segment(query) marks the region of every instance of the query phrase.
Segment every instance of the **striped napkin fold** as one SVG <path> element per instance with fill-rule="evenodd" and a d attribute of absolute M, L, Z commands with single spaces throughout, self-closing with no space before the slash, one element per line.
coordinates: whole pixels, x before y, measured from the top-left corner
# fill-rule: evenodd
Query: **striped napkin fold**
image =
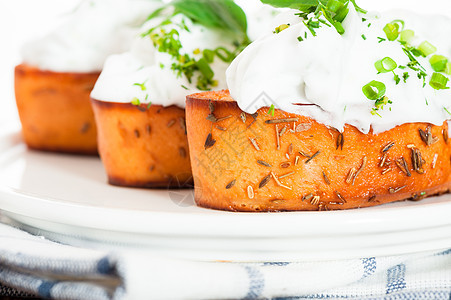
<path fill-rule="evenodd" d="M 418 299 L 451 299 L 451 250 L 392 257 L 377 257 L 340 261 L 246 263 L 223 262 L 205 262 L 178 260 L 165 257 L 158 257 L 139 250 L 130 250 L 110 253 L 102 251 L 78 248 L 53 242 L 38 236 L 34 236 L 8 225 L 0 224 L 0 296 L 24 296 L 31 295 L 53 299 L 218 299 Z"/>

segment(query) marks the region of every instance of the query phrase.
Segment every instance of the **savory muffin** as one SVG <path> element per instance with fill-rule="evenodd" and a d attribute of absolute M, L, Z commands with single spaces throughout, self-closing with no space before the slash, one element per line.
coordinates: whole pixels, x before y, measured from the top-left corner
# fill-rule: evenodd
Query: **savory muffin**
<path fill-rule="evenodd" d="M 429 196 L 447 192 L 451 186 L 450 176 L 451 172 L 451 148 L 448 142 L 448 126 L 446 121 L 440 126 L 433 126 L 427 123 L 407 123 L 378 134 L 371 132 L 364 134 L 353 126 L 347 124 L 341 132 L 316 121 L 312 118 L 275 109 L 274 116 L 268 114 L 269 108 L 261 108 L 253 115 L 243 112 L 227 91 L 189 95 L 187 101 L 187 113 L 188 135 L 195 185 L 202 188 L 196 190 L 196 203 L 204 207 L 236 211 L 268 211 L 327 210 L 358 208 L 407 199 L 419 200 Z"/>
<path fill-rule="evenodd" d="M 451 41 L 447 38 L 451 22 L 448 18 L 437 16 L 419 16 L 409 12 L 395 11 L 382 14 L 367 13 L 353 3 L 347 2 L 322 11 L 308 6 L 304 11 L 292 10 L 280 16 L 280 24 L 273 32 L 251 44 L 235 60 L 227 71 L 228 91 L 195 94 L 188 96 L 186 109 L 188 137 L 196 190 L 196 201 L 200 206 L 233 211 L 252 211 L 336 210 L 365 207 L 407 199 L 418 200 L 429 196 L 448 192 L 451 186 L 451 150 L 448 139 L 448 122 L 451 109 L 451 94 L 448 83 L 451 66 L 445 54 L 451 51 Z"/>
<path fill-rule="evenodd" d="M 199 2 L 195 7 L 184 5 L 184 1 L 175 2 L 162 10 L 158 10 L 143 27 L 141 36 L 135 41 L 131 51 L 110 57 L 91 95 L 98 131 L 99 152 L 106 170 L 110 184 L 135 187 L 155 187 L 159 188 L 192 186 L 192 177 L 185 123 L 185 99 L 188 94 L 212 89 L 226 87 L 225 72 L 230 63 L 248 43 L 246 15 L 240 7 L 230 0 Z M 192 12 L 203 11 L 203 18 Z M 213 20 L 204 16 L 214 16 Z"/>
<path fill-rule="evenodd" d="M 135 0 L 116 0 L 110 1 L 99 0 L 95 1 L 83 1 L 73 14 L 55 31 L 44 37 L 26 44 L 22 49 L 23 63 L 17 66 L 15 72 L 15 82 L 16 100 L 22 127 L 24 140 L 30 148 L 47 151 L 87 154 L 97 154 L 96 128 L 89 95 L 102 69 L 106 57 L 111 54 L 124 52 L 129 49 L 131 41 L 148 14 L 157 5 L 157 1 Z"/>

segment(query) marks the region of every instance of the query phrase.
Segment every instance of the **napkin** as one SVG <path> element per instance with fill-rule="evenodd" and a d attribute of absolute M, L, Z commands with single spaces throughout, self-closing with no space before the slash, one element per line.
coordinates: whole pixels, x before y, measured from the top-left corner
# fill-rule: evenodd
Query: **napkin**
<path fill-rule="evenodd" d="M 80 248 L 53 242 L 39 236 L 35 236 L 5 224 L 0 224 L 0 296 L 23 296 L 30 295 L 54 299 L 230 299 L 429 299 L 451 300 L 451 249 L 403 256 L 383 257 L 373 257 L 339 261 L 271 262 L 251 263 L 190 261 L 155 255 L 139 249 L 120 250 L 112 252 Z"/>

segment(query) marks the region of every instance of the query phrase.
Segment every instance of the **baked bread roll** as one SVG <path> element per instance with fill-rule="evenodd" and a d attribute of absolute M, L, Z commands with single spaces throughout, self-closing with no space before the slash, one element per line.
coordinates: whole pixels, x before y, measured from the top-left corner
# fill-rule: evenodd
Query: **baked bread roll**
<path fill-rule="evenodd" d="M 269 108 L 260 108 L 254 116 L 243 112 L 226 91 L 195 94 L 188 96 L 186 108 L 188 135 L 193 174 L 195 181 L 195 202 L 202 207 L 224 210 L 251 212 L 337 210 L 366 207 L 403 200 L 419 200 L 429 196 L 448 192 L 451 186 L 451 150 L 448 139 L 448 126 L 446 121 L 442 126 L 435 126 L 425 123 L 407 123 L 378 134 L 365 134 L 352 126 L 346 125 L 342 133 L 317 122 L 311 118 L 275 109 L 274 116 L 268 113 Z"/>
<path fill-rule="evenodd" d="M 25 142 L 32 149 L 70 153 L 85 154 L 97 154 L 96 130 L 94 117 L 90 104 L 90 93 L 100 73 L 99 72 L 83 73 L 60 72 L 44 71 L 26 64 L 20 64 L 15 69 L 15 85 L 16 101 L 22 126 L 22 131 Z"/>
<path fill-rule="evenodd" d="M 93 99 L 92 104 L 98 129 L 99 152 L 107 174 L 109 183 L 113 185 L 133 187 L 154 188 L 185 188 L 192 187 L 192 177 L 185 123 L 185 110 L 176 106 L 164 107 L 160 105 L 146 105 L 136 106 L 129 103 L 119 103 L 99 101 Z"/>

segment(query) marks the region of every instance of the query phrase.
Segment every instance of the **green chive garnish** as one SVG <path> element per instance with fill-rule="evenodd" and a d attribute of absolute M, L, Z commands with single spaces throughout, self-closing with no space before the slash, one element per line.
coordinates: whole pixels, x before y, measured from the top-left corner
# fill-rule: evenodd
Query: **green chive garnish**
<path fill-rule="evenodd" d="M 446 65 L 444 72 L 448 75 L 451 75 L 451 62 L 448 62 Z"/>
<path fill-rule="evenodd" d="M 410 43 L 411 41 L 415 36 L 415 34 L 413 30 L 403 30 L 400 35 L 400 41 L 406 43 Z"/>
<path fill-rule="evenodd" d="M 203 56 L 208 63 L 212 63 L 214 59 L 215 54 L 214 51 L 207 49 L 205 49 L 202 54 L 203 54 Z"/>
<path fill-rule="evenodd" d="M 268 112 L 268 115 L 270 115 L 274 116 L 275 110 L 275 108 L 274 104 L 272 104 Z"/>
<path fill-rule="evenodd" d="M 331 12 L 336 13 L 344 6 L 344 3 L 342 1 L 338 0 L 329 0 L 327 3 L 327 10 Z"/>
<path fill-rule="evenodd" d="M 449 89 L 449 87 L 447 87 L 447 84 L 449 80 L 449 78 L 442 74 L 435 72 L 432 76 L 429 84 L 436 90 Z"/>
<path fill-rule="evenodd" d="M 369 83 L 364 86 L 363 85 L 362 91 L 366 97 L 370 100 L 375 100 L 379 99 L 385 95 L 386 91 L 386 87 L 384 83 L 377 81 L 374 80 Z"/>
<path fill-rule="evenodd" d="M 137 106 L 139 106 L 141 103 L 139 99 L 135 97 L 135 98 L 132 99 L 131 104 Z"/>
<path fill-rule="evenodd" d="M 426 57 L 436 52 L 437 50 L 437 48 L 433 45 L 427 41 L 422 42 L 418 48 L 418 49 L 424 57 Z"/>
<path fill-rule="evenodd" d="M 375 63 L 375 67 L 379 73 L 386 73 L 394 71 L 397 67 L 397 63 L 392 59 L 390 57 L 386 57 L 380 60 Z"/>
<path fill-rule="evenodd" d="M 199 69 L 199 70 L 206 79 L 210 80 L 214 77 L 214 73 L 209 64 L 205 58 L 201 58 L 198 62 L 197 60 L 197 66 Z"/>
<path fill-rule="evenodd" d="M 429 60 L 432 67 L 435 72 L 440 72 L 444 71 L 447 65 L 448 61 L 448 60 L 445 56 L 439 55 L 433 55 Z"/>
<path fill-rule="evenodd" d="M 396 23 L 388 23 L 383 29 L 389 41 L 394 41 L 398 38 L 399 34 L 399 25 Z"/>

